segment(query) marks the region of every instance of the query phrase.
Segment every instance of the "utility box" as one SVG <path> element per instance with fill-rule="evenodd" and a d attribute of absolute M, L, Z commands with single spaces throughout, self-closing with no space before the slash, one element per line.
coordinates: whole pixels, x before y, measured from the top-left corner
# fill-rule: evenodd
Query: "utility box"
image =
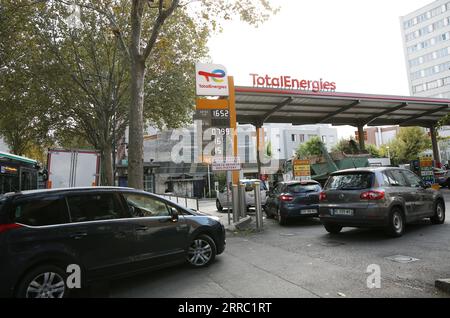
<path fill-rule="evenodd" d="M 83 187 L 99 186 L 100 164 L 100 152 L 93 150 L 78 150 L 56 149 L 49 149 L 48 154 L 47 168 L 48 172 L 48 177 L 47 188 L 60 188 Z"/>

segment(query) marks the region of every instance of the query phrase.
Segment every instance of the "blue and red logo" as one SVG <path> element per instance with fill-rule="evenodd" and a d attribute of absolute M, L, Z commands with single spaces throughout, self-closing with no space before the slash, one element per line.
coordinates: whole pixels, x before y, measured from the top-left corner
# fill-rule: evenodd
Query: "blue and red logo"
<path fill-rule="evenodd" d="M 210 79 L 217 83 L 221 83 L 225 81 L 223 79 L 226 75 L 225 71 L 220 69 L 217 69 L 211 72 L 199 71 L 198 73 L 200 76 L 204 76 L 207 82 L 210 82 Z"/>

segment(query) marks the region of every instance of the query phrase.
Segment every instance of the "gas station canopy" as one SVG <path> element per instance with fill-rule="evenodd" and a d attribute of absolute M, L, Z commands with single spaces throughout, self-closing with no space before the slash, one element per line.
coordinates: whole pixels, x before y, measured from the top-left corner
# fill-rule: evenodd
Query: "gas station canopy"
<path fill-rule="evenodd" d="M 428 128 L 434 127 L 441 118 L 450 113 L 450 100 L 446 99 L 399 96 L 361 94 L 351 93 L 323 92 L 317 93 L 311 92 L 269 88 L 247 87 L 237 87 L 235 89 L 235 98 L 237 122 L 241 124 L 252 124 L 259 127 L 264 123 L 291 123 L 295 125 L 316 124 L 350 125 L 355 127 L 392 125 L 409 126 L 420 126 Z"/>

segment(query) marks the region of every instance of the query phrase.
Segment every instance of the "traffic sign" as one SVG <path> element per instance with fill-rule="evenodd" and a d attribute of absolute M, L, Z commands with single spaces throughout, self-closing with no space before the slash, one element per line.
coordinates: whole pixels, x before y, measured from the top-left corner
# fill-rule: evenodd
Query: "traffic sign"
<path fill-rule="evenodd" d="M 212 165 L 212 170 L 215 171 L 239 171 L 241 168 L 240 160 L 239 157 L 227 157 L 225 158 L 213 158 Z"/>

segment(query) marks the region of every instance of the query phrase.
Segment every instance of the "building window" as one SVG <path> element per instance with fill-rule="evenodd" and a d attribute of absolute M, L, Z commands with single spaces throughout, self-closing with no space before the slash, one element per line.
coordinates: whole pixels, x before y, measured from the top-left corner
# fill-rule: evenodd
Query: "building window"
<path fill-rule="evenodd" d="M 327 137 L 326 136 L 322 136 L 322 141 L 325 145 L 327 142 Z"/>
<path fill-rule="evenodd" d="M 297 139 L 295 134 L 292 134 L 291 136 L 291 140 L 292 142 L 296 142 L 296 138 Z"/>
<path fill-rule="evenodd" d="M 302 144 L 305 140 L 305 135 L 304 134 L 300 134 L 299 136 L 300 138 L 300 142 L 302 142 Z"/>

